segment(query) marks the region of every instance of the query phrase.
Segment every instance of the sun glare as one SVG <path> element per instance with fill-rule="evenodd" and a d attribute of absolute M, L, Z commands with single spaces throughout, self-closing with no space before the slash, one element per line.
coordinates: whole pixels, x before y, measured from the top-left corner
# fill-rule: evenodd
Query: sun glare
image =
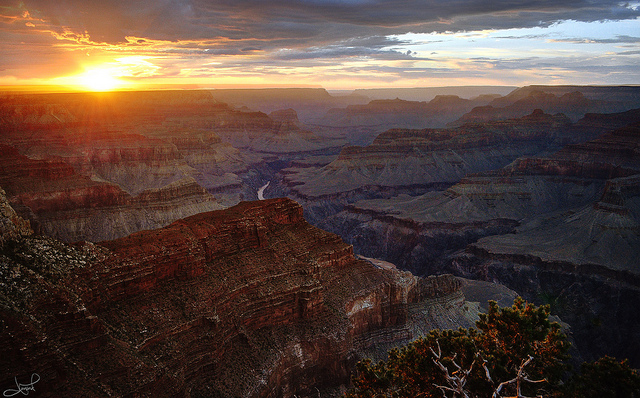
<path fill-rule="evenodd" d="M 92 69 L 87 71 L 78 77 L 78 81 L 79 85 L 90 91 L 109 91 L 117 89 L 124 85 L 124 82 L 113 75 L 113 71 L 106 69 Z"/>

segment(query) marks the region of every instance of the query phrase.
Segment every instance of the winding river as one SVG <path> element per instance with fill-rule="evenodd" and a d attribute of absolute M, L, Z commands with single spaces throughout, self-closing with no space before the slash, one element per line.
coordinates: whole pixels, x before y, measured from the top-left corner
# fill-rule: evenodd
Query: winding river
<path fill-rule="evenodd" d="M 259 200 L 264 200 L 264 190 L 269 186 L 270 182 L 270 181 L 258 189 L 257 194 Z"/>

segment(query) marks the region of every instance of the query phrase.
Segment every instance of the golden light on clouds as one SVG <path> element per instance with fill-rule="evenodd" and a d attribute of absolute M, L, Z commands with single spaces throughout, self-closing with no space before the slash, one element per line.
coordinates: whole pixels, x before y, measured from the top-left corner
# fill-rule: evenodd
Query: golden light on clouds
<path fill-rule="evenodd" d="M 505 0 L 482 4 L 468 0 L 451 4 L 445 1 L 435 1 L 436 8 L 423 7 L 418 0 L 403 2 L 364 2 L 348 0 L 317 0 L 318 8 L 304 7 L 302 2 L 273 1 L 266 8 L 257 0 L 210 7 L 204 2 L 148 2 L 144 5 L 110 0 L 55 2 L 43 0 L 9 0 L 15 4 L 0 7 L 0 86 L 50 85 L 62 90 L 134 90 L 153 86 L 178 85 L 206 87 L 258 85 L 273 87 L 302 85 L 335 89 L 401 86 L 502 84 L 507 85 L 544 84 L 637 84 L 639 76 L 640 42 L 638 35 L 640 9 L 636 3 L 621 5 L 611 0 L 599 8 L 590 3 L 588 9 L 599 18 L 575 19 L 586 12 L 579 3 L 572 19 L 569 8 L 558 11 L 555 6 L 538 12 L 522 12 L 522 4 Z M 546 14 L 547 22 L 538 20 Z"/>
<path fill-rule="evenodd" d="M 74 90 L 91 91 L 109 91 L 127 89 L 134 89 L 142 83 L 145 78 L 152 77 L 160 68 L 150 61 L 150 57 L 138 56 L 127 56 L 118 58 L 111 62 L 105 62 L 98 64 L 94 64 L 86 65 L 80 73 L 55 79 L 53 79 L 52 83 Z"/>

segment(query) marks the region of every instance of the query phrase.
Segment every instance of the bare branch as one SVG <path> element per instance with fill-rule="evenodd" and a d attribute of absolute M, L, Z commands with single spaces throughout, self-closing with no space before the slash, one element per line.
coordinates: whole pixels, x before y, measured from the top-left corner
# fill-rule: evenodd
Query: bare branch
<path fill-rule="evenodd" d="M 521 388 L 522 381 L 534 383 L 538 383 L 546 381 L 546 379 L 539 380 L 535 381 L 529 379 L 527 374 L 524 372 L 524 368 L 534 359 L 530 354 L 528 358 L 523 360 L 519 368 L 518 368 L 516 377 L 508 381 L 502 382 L 494 391 L 492 398 L 501 398 L 500 391 L 507 385 L 515 383 L 516 385 L 516 398 L 535 398 L 522 395 Z M 486 366 L 486 360 L 484 365 L 487 376 L 491 380 L 489 376 L 489 372 Z"/>
<path fill-rule="evenodd" d="M 483 363 L 482 365 L 485 371 L 486 376 L 489 381 L 493 384 L 493 381 L 490 375 L 489 369 L 488 368 L 486 364 L 487 364 L 487 360 L 486 360 L 483 358 L 482 357 Z"/>
<path fill-rule="evenodd" d="M 476 357 L 472 362 L 469 369 L 465 370 L 455 361 L 457 354 L 452 357 L 451 361 L 457 370 L 451 374 L 446 366 L 440 362 L 442 355 L 441 348 L 438 341 L 436 340 L 438 348 L 438 355 L 430 346 L 430 349 L 435 358 L 431 359 L 437 367 L 444 373 L 445 380 L 449 386 L 442 386 L 434 384 L 443 394 L 446 398 L 446 392 L 449 391 L 453 392 L 453 397 L 461 397 L 468 398 L 469 394 L 464 388 L 467 382 L 468 377 L 476 363 Z"/>
<path fill-rule="evenodd" d="M 532 380 L 525 376 L 524 375 L 523 380 L 528 382 L 531 383 L 539 383 L 548 381 L 544 378 L 540 380 Z"/>
<path fill-rule="evenodd" d="M 517 381 L 517 376 L 516 378 L 500 383 L 500 384 L 494 392 L 495 393 L 491 396 L 494 398 L 499 398 L 500 396 L 500 392 L 504 386 L 508 385 Z"/>
<path fill-rule="evenodd" d="M 437 345 L 438 349 L 438 353 L 437 355 L 431 346 L 429 346 L 429 348 L 432 353 L 437 359 L 441 359 L 441 348 L 438 340 L 436 340 Z"/>

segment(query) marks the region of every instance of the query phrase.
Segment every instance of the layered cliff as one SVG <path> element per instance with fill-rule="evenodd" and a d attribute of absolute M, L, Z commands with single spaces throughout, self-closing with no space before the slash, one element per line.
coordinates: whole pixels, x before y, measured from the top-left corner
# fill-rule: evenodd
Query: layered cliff
<path fill-rule="evenodd" d="M 221 131 L 217 134 L 237 148 L 242 148 L 255 152 L 273 154 L 286 154 L 322 151 L 338 152 L 339 148 L 345 145 L 346 141 L 340 138 L 318 135 L 306 128 L 298 119 L 297 112 L 290 108 L 271 112 L 268 116 L 263 115 L 269 119 L 269 125 L 262 129 L 246 129 L 235 131 Z"/>
<path fill-rule="evenodd" d="M 577 345 L 584 357 L 593 358 L 606 354 L 629 358 L 636 364 L 640 359 L 637 334 L 639 325 L 630 305 L 640 299 L 640 187 L 640 127 L 637 123 L 584 143 L 570 145 L 552 155 L 522 158 L 499 170 L 468 176 L 446 190 L 417 196 L 402 195 L 386 199 L 363 200 L 348 206 L 346 210 L 326 219 L 320 226 L 342 235 L 347 242 L 353 243 L 356 252 L 389 260 L 420 275 L 446 272 L 503 283 L 529 299 L 552 304 L 555 312 L 572 325 Z M 631 345 L 625 336 L 635 336 Z"/>
<path fill-rule="evenodd" d="M 540 179 L 556 179 L 566 184 L 573 182 L 596 185 L 598 188 L 585 204 L 567 202 L 557 213 L 531 214 L 514 235 L 482 239 L 476 246 L 489 252 L 508 253 L 517 257 L 533 257 L 545 262 L 561 262 L 594 268 L 594 273 L 600 267 L 604 273 L 611 270 L 638 275 L 640 271 L 640 220 L 640 123 L 615 131 L 600 138 L 583 144 L 569 146 L 550 157 L 531 162 L 526 159 L 513 165 L 513 169 L 504 171 L 520 174 L 524 173 L 536 175 Z"/>
<path fill-rule="evenodd" d="M 352 248 L 338 237 L 305 223 L 300 205 L 286 198 L 244 203 L 225 210 L 200 214 L 174 223 L 162 229 L 140 232 L 117 240 L 93 244 L 65 245 L 51 238 L 7 236 L 0 255 L 3 288 L 0 292 L 0 317 L 4 331 L 1 336 L 0 385 L 9 387 L 36 372 L 40 379 L 35 390 L 47 396 L 230 396 L 273 397 L 316 396 L 317 391 L 329 392 L 348 382 L 352 366 L 362 353 L 370 353 L 395 342 L 403 342 L 431 326 L 468 326 L 477 315 L 477 307 L 464 301 L 460 282 L 451 276 L 423 279 L 352 257 Z"/>
<path fill-rule="evenodd" d="M 472 99 L 463 99 L 455 95 L 439 95 L 428 102 L 408 101 L 399 99 L 391 100 L 374 100 L 365 105 L 351 105 L 345 108 L 332 108 L 317 124 L 329 126 L 341 126 L 345 127 L 364 126 L 376 127 L 382 130 L 393 128 L 442 128 L 448 123 L 457 119 L 474 108 L 480 106 L 487 105 L 495 97 L 483 96 Z"/>
<path fill-rule="evenodd" d="M 500 224 L 503 234 L 519 224 L 542 217 L 554 216 L 563 212 L 581 213 L 586 206 L 588 213 L 607 211 L 629 219 L 609 222 L 634 225 L 635 186 L 640 169 L 638 154 L 638 124 L 612 132 L 585 143 L 569 145 L 552 155 L 541 157 L 522 157 L 504 168 L 464 177 L 456 184 L 445 190 L 432 192 L 417 196 L 402 195 L 382 199 L 362 200 L 348 206 L 344 212 L 324 221 L 321 226 L 340 233 L 360 251 L 369 246 L 376 251 L 375 256 L 388 258 L 400 265 L 417 271 L 416 264 L 380 254 L 381 248 L 395 246 L 387 243 L 373 242 L 366 244 L 357 240 L 365 236 L 390 236 L 388 232 L 365 232 L 375 224 L 392 224 L 417 231 L 417 235 L 439 231 L 450 231 L 475 230 L 484 232 L 474 235 L 474 239 L 491 233 L 484 228 L 495 229 Z M 615 264 L 624 258 L 634 259 L 634 253 L 618 250 L 616 255 L 609 258 Z M 575 255 L 576 244 L 562 244 L 560 239 L 556 239 L 558 247 L 564 247 Z M 530 246 L 530 242 L 537 241 L 536 233 L 521 241 L 524 246 Z M 418 247 L 414 244 L 402 252 L 411 252 Z M 452 248 L 461 248 L 465 245 L 452 245 L 453 239 L 447 244 Z M 505 235 L 502 239 L 509 239 L 518 235 Z M 593 245 L 589 251 L 594 254 L 598 252 Z M 418 274 L 433 272 L 427 268 Z M 602 262 L 609 256 L 601 254 Z"/>
<path fill-rule="evenodd" d="M 286 170 L 285 181 L 297 195 L 303 198 L 328 196 L 375 187 L 392 187 L 429 186 L 455 183 L 468 174 L 499 168 L 524 155 L 532 155 L 553 147 L 566 139 L 569 122 L 563 115 L 548 115 L 537 111 L 526 117 L 507 121 L 447 130 L 390 130 L 381 134 L 367 147 L 344 147 L 336 160 L 321 168 L 291 168 Z"/>
<path fill-rule="evenodd" d="M 221 208 L 213 196 L 209 194 L 191 178 L 186 177 L 172 182 L 159 188 L 151 188 L 140 191 L 135 196 L 130 194 L 114 183 L 92 179 L 75 171 L 68 163 L 56 160 L 32 159 L 20 154 L 14 147 L 0 146 L 0 186 L 4 187 L 10 202 L 24 218 L 29 220 L 37 231 L 66 241 L 89 240 L 95 241 L 124 236 L 141 229 L 158 227 L 189 215 Z"/>

